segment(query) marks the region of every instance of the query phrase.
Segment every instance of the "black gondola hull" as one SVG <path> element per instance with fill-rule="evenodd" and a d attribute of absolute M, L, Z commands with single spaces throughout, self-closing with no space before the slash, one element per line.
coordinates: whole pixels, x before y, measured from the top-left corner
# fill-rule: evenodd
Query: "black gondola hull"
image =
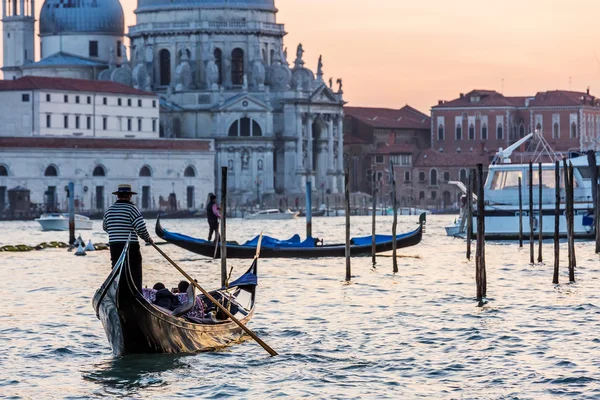
<path fill-rule="evenodd" d="M 345 257 L 345 244 L 339 244 L 310 247 L 311 248 L 289 247 L 272 248 L 262 247 L 260 254 L 260 258 L 322 258 Z M 220 258 L 220 246 L 210 243 L 200 243 L 193 241 L 175 239 L 166 237 L 165 232 L 160 223 L 160 219 L 157 219 L 156 228 L 156 234 L 164 240 L 194 253 L 209 257 Z M 227 244 L 227 258 L 244 259 L 251 259 L 255 256 L 256 250 L 254 247 L 235 245 L 237 244 Z M 420 223 L 418 228 L 412 232 L 397 240 L 397 249 L 407 248 L 419 244 L 422 239 L 424 223 Z M 372 252 L 372 244 L 366 245 L 350 245 L 351 257 L 364 256 L 370 256 Z M 376 244 L 376 253 L 388 252 L 392 250 L 392 240 Z"/>
<path fill-rule="evenodd" d="M 243 335 L 242 329 L 231 321 L 214 324 L 202 324 L 189 322 L 182 318 L 175 317 L 162 311 L 147 301 L 137 290 L 126 267 L 122 267 L 115 275 L 113 281 L 110 276 L 94 296 L 93 305 L 104 327 L 109 342 L 115 355 L 120 356 L 127 354 L 156 353 L 193 353 L 221 348 L 240 340 Z M 253 315 L 254 293 L 250 293 L 252 300 L 252 306 L 246 315 L 236 315 L 241 322 L 245 324 L 249 322 Z"/>

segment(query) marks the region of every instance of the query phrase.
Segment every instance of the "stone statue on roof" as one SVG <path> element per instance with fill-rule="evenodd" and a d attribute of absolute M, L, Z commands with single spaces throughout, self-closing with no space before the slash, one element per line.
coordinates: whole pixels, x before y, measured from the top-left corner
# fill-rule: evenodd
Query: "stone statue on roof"
<path fill-rule="evenodd" d="M 298 46 L 297 51 L 297 57 L 295 61 L 295 64 L 296 68 L 300 68 L 303 67 L 304 63 L 303 59 L 303 55 L 304 51 L 301 42 Z"/>

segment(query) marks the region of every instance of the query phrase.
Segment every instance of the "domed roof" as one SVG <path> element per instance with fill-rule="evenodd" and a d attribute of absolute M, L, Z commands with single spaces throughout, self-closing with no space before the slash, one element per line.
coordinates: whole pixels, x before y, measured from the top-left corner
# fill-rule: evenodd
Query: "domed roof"
<path fill-rule="evenodd" d="M 124 35 L 124 14 L 119 0 L 46 0 L 42 7 L 39 23 L 40 25 L 40 35 L 66 34 L 69 33 L 92 33 Z"/>
<path fill-rule="evenodd" d="M 274 0 L 138 0 L 138 10 L 157 8 L 182 8 L 189 7 L 198 8 L 200 7 L 215 8 L 225 7 L 230 8 L 243 8 L 262 9 L 273 10 L 275 7 Z"/>

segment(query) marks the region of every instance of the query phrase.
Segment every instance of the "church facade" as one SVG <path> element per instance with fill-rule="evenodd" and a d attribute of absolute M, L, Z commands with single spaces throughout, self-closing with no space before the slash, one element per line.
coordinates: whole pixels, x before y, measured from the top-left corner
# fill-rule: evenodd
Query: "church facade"
<path fill-rule="evenodd" d="M 255 199 L 257 190 L 264 195 L 290 195 L 304 193 L 306 181 L 312 182 L 314 189 L 342 193 L 344 164 L 343 147 L 343 101 L 342 79 L 325 79 L 322 57 L 314 72 L 305 65 L 302 45 L 298 45 L 291 66 L 283 42 L 284 26 L 276 22 L 277 12 L 274 0 L 138 0 L 135 23 L 125 36 L 123 12 L 118 0 L 82 0 L 75 2 L 45 0 L 40 17 L 41 60 L 33 62 L 33 33 L 33 0 L 2 0 L 4 29 L 4 74 L 6 80 L 29 75 L 55 76 L 114 81 L 160 95 L 160 133 L 163 138 L 214 139 L 216 153 L 214 170 L 202 172 L 216 176 L 216 190 L 220 190 L 221 167 L 228 167 L 228 194 L 238 202 Z M 129 37 L 129 49 L 124 44 L 124 37 Z M 8 39 L 7 29 L 14 33 Z M 17 48 L 28 49 L 19 54 Z"/>

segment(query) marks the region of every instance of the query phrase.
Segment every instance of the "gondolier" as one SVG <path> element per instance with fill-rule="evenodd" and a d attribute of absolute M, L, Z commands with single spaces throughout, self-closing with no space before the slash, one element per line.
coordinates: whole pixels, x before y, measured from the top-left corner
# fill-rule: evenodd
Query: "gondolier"
<path fill-rule="evenodd" d="M 113 269 L 129 239 L 130 245 L 128 253 L 128 259 L 133 279 L 138 289 L 142 290 L 142 258 L 138 240 L 138 236 L 148 243 L 154 243 L 147 230 L 145 222 L 139 210 L 131 201 L 131 197 L 136 194 L 131 189 L 131 185 L 125 184 L 119 186 L 117 191 L 112 193 L 119 199 L 105 212 L 103 220 L 103 230 L 109 234 L 109 243 Z"/>
<path fill-rule="evenodd" d="M 221 216 L 219 212 L 219 209 L 216 203 L 216 196 L 213 194 L 210 195 L 210 200 L 206 208 L 207 221 L 209 225 L 209 232 L 208 241 L 211 241 L 212 236 L 214 231 L 215 235 L 215 240 L 218 240 L 219 232 L 219 220 Z"/>

